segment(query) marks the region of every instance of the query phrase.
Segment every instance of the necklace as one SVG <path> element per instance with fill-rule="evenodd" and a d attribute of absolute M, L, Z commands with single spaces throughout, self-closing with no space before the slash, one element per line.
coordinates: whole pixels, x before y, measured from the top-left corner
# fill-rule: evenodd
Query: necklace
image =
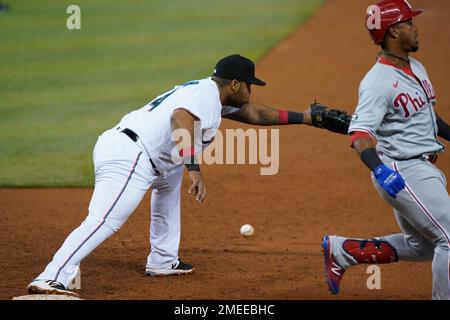
<path fill-rule="evenodd" d="M 382 51 L 381 51 L 379 55 L 382 54 L 389 56 L 394 57 L 403 61 L 407 63 L 410 63 L 410 60 L 407 58 L 405 58 L 395 55 L 388 51 L 384 50 Z"/>

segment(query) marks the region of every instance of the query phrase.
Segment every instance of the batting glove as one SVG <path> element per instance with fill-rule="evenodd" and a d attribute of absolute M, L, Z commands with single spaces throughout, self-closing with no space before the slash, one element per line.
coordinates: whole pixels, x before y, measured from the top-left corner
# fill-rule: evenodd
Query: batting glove
<path fill-rule="evenodd" d="M 403 177 L 397 172 L 389 168 L 386 165 L 382 164 L 377 166 L 373 171 L 375 177 L 382 188 L 391 196 L 395 198 L 400 191 L 405 188 L 405 181 Z"/>

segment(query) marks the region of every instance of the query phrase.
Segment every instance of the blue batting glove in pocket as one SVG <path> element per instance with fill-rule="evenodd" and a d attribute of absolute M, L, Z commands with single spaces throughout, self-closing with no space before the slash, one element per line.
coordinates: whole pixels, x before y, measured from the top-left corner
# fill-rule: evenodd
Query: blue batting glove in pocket
<path fill-rule="evenodd" d="M 395 198 L 400 191 L 405 188 L 405 182 L 402 176 L 397 172 L 389 168 L 386 165 L 382 164 L 377 166 L 373 171 L 375 177 L 382 188 L 391 196 Z"/>

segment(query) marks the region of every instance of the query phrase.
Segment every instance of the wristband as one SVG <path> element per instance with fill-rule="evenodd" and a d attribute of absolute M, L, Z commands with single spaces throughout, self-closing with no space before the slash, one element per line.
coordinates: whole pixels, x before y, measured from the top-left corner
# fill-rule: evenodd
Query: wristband
<path fill-rule="evenodd" d="M 384 164 L 383 163 L 379 157 L 375 149 L 376 148 L 368 148 L 362 152 L 360 156 L 362 161 L 373 171 L 380 165 Z"/>
<path fill-rule="evenodd" d="M 185 164 L 186 167 L 188 171 L 195 171 L 200 172 L 200 168 L 199 164 Z"/>
<path fill-rule="evenodd" d="M 279 124 L 283 125 L 288 124 L 302 124 L 303 122 L 303 117 L 304 119 L 303 113 L 294 112 L 283 110 L 278 109 L 279 117 Z"/>
<path fill-rule="evenodd" d="M 191 148 L 186 148 L 182 149 L 179 153 L 183 160 L 183 162 L 188 170 L 189 171 L 200 171 L 200 167 L 198 163 L 198 160 L 196 156 L 195 149 L 194 147 L 189 147 Z"/>
<path fill-rule="evenodd" d="M 179 154 L 182 158 L 186 157 L 195 156 L 196 152 L 195 154 L 195 148 L 193 147 L 188 147 L 190 148 L 185 148 L 180 150 L 179 153 Z"/>

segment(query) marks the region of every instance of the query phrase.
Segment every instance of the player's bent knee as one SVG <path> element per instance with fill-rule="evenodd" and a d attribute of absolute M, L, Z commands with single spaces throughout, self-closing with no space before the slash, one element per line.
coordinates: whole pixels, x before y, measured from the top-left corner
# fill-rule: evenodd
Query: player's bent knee
<path fill-rule="evenodd" d="M 442 251 L 449 251 L 450 249 L 450 244 L 449 240 L 444 234 L 443 236 L 439 238 L 439 240 L 435 242 L 434 252 L 435 250 L 435 252 L 439 250 Z"/>
<path fill-rule="evenodd" d="M 423 237 L 414 237 L 410 236 L 405 238 L 405 240 L 411 253 L 418 258 L 423 261 L 431 260 L 433 258 L 434 254 L 434 246 L 430 241 Z"/>

